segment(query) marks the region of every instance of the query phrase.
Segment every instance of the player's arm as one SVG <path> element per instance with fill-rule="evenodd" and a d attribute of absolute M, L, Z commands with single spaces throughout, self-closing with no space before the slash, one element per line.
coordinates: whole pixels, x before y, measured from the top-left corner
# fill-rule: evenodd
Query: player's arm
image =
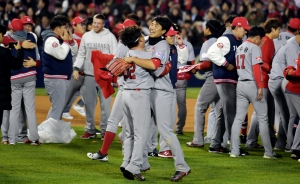
<path fill-rule="evenodd" d="M 17 70 L 21 69 L 23 64 L 24 54 L 23 50 L 22 50 L 19 42 L 16 42 L 18 43 L 14 45 L 14 47 L 16 50 L 16 57 L 15 57 L 12 55 L 10 50 L 9 49 L 5 49 L 6 53 L 5 54 L 5 58 L 2 59 L 7 62 L 3 62 L 9 64 L 11 69 L 16 70 Z"/>
<path fill-rule="evenodd" d="M 288 47 L 290 48 L 286 49 L 285 55 L 286 59 L 286 64 L 285 62 L 286 66 L 284 67 L 289 66 L 294 66 L 295 64 L 296 59 L 297 61 L 298 51 L 299 53 L 299 48 L 295 47 Z"/>
<path fill-rule="evenodd" d="M 194 65 L 195 63 L 195 56 L 194 49 L 191 43 L 189 42 L 187 42 L 188 54 L 188 60 L 187 64 L 190 65 Z"/>
<path fill-rule="evenodd" d="M 183 44 L 181 45 L 177 44 L 176 47 L 178 55 L 178 62 L 182 64 L 183 64 L 187 63 L 188 59 L 188 55 L 189 55 L 187 46 Z"/>
<path fill-rule="evenodd" d="M 252 62 L 251 60 L 252 66 L 253 76 L 256 83 L 258 89 L 257 96 L 256 100 L 261 101 L 263 97 L 263 84 L 262 69 L 261 64 L 262 66 L 261 51 L 259 48 L 260 47 L 253 47 L 252 50 Z"/>
<path fill-rule="evenodd" d="M 86 50 L 85 35 L 83 35 L 81 42 L 79 47 L 77 56 L 73 65 L 73 70 L 79 71 L 79 69 L 83 67 L 86 56 Z"/>
<path fill-rule="evenodd" d="M 111 39 L 110 50 L 110 54 L 115 54 L 117 51 L 117 41 L 114 35 L 112 34 L 111 33 L 111 37 L 110 41 Z"/>
<path fill-rule="evenodd" d="M 139 66 L 143 68 L 151 70 L 155 70 L 159 68 L 161 64 L 161 61 L 160 60 L 156 58 L 148 59 L 144 59 L 133 57 L 125 57 L 125 61 L 129 63 L 134 63 Z"/>
<path fill-rule="evenodd" d="M 65 42 L 64 42 L 61 44 L 60 44 L 58 39 L 54 37 L 51 37 L 47 39 L 45 43 L 44 51 L 48 54 L 54 57 L 59 60 L 63 61 L 67 56 L 70 50 L 69 44 Z"/>
<path fill-rule="evenodd" d="M 298 56 L 297 68 L 296 70 L 293 66 L 289 66 L 285 68 L 283 73 L 284 73 L 285 78 L 288 80 L 299 80 L 300 78 L 300 61 L 299 63 L 300 57 L 300 53 Z"/>
<path fill-rule="evenodd" d="M 262 57 L 263 62 L 262 66 L 262 70 L 266 72 L 266 73 L 270 73 L 271 68 L 272 64 L 272 59 L 274 55 L 274 48 L 275 50 L 274 45 L 272 40 L 272 43 L 268 42 L 264 42 L 262 46 L 261 45 Z"/>
<path fill-rule="evenodd" d="M 229 62 L 227 62 L 225 57 L 224 56 L 229 53 L 231 45 L 229 40 L 227 37 L 221 36 L 223 37 L 218 38 L 218 40 L 209 48 L 207 52 L 207 56 L 212 62 L 218 66 L 222 66 L 226 68 L 230 65 Z"/>

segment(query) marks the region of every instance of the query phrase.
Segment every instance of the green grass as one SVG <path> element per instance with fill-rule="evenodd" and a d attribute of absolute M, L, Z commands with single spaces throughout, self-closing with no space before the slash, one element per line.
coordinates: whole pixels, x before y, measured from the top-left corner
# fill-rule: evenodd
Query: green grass
<path fill-rule="evenodd" d="M 187 92 L 186 94 L 187 98 L 189 98 L 196 99 L 198 95 L 201 88 L 187 88 Z M 47 94 L 44 88 L 36 88 L 36 96 L 47 96 Z M 118 91 L 118 88 L 114 88 L 115 90 L 115 94 L 114 92 L 113 97 L 115 97 Z"/>
<path fill-rule="evenodd" d="M 109 162 L 92 161 L 85 156 L 88 151 L 96 152 L 102 143 L 100 138 L 88 140 L 82 140 L 78 138 L 83 134 L 83 127 L 73 127 L 78 135 L 70 144 L 43 144 L 40 146 L 34 146 L 19 144 L 14 146 L 8 145 L 0 145 L 0 154 L 1 158 L 0 165 L 0 184 L 11 183 L 65 183 L 100 184 L 140 183 L 136 180 L 132 182 L 124 178 L 118 168 L 122 162 L 121 144 L 116 138 L 109 151 Z M 186 147 L 185 142 L 190 141 L 193 135 L 192 133 L 186 133 L 182 136 L 178 136 L 180 141 L 185 155 L 186 161 L 192 169 L 192 173 L 183 179 L 181 183 L 194 184 L 204 184 L 208 183 L 217 184 L 249 183 L 258 184 L 275 184 L 299 183 L 299 175 L 300 163 L 289 158 L 290 154 L 281 151 L 277 152 L 285 157 L 277 160 L 267 160 L 262 158 L 263 154 L 263 149 L 256 149 L 248 150 L 251 155 L 240 158 L 229 158 L 228 154 L 216 154 L 208 153 L 208 145 L 203 149 Z M 175 171 L 173 159 L 150 157 L 151 170 L 144 174 L 147 183 L 169 183 L 169 178 L 173 175 Z"/>

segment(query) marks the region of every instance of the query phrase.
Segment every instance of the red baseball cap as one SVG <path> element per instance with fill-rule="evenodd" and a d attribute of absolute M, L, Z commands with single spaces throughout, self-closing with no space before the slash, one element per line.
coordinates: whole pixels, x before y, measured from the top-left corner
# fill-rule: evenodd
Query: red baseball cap
<path fill-rule="evenodd" d="M 251 28 L 249 25 L 248 20 L 244 17 L 238 17 L 234 18 L 234 19 L 232 23 L 232 26 L 240 26 L 244 28 L 246 30 L 250 30 Z"/>
<path fill-rule="evenodd" d="M 95 8 L 96 7 L 95 3 L 90 3 L 88 6 L 88 8 Z"/>
<path fill-rule="evenodd" d="M 171 26 L 167 33 L 164 35 L 169 36 L 173 36 L 177 34 L 178 32 L 174 30 L 173 26 Z"/>
<path fill-rule="evenodd" d="M 298 18 L 293 18 L 291 19 L 290 20 L 288 26 L 294 29 L 300 29 L 300 19 Z"/>
<path fill-rule="evenodd" d="M 14 31 L 23 31 L 24 29 L 22 21 L 19 19 L 13 19 L 9 25 L 8 27 Z"/>
<path fill-rule="evenodd" d="M 32 18 L 28 16 L 24 16 L 24 18 L 23 16 L 21 20 L 23 24 L 30 24 L 34 26 L 34 23 Z"/>
<path fill-rule="evenodd" d="M 82 18 L 78 16 L 76 17 L 71 21 L 71 25 L 74 25 L 79 24 L 85 21 L 86 20 Z"/>
<path fill-rule="evenodd" d="M 123 23 L 124 24 L 119 24 L 118 27 L 118 29 L 123 29 L 130 26 L 134 26 L 137 25 L 135 21 L 134 23 L 134 21 L 130 19 L 126 19 Z"/>

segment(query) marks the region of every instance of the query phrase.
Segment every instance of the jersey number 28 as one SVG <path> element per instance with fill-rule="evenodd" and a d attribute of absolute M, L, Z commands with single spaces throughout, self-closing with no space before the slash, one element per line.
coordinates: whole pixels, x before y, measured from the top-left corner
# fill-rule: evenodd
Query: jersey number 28
<path fill-rule="evenodd" d="M 240 54 L 242 55 L 237 55 L 236 58 L 236 68 L 239 69 L 245 69 L 244 60 L 245 62 L 245 54 Z M 241 64 L 240 66 L 240 62 L 241 60 Z"/>

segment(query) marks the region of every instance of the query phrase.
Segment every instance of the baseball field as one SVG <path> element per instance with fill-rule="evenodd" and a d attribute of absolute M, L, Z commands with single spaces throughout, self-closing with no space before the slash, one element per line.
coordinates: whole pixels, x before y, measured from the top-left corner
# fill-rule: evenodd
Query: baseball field
<path fill-rule="evenodd" d="M 93 183 L 114 184 L 140 182 L 124 179 L 120 171 L 119 167 L 122 162 L 121 144 L 116 137 L 109 151 L 109 162 L 92 161 L 86 157 L 86 152 L 94 152 L 98 150 L 102 143 L 100 138 L 85 140 L 79 138 L 84 132 L 85 118 L 81 116 L 72 109 L 70 113 L 75 119 L 70 121 L 78 136 L 69 144 L 43 144 L 40 146 L 35 146 L 20 144 L 12 145 L 0 145 L 0 183 L 81 183 L 86 184 Z M 273 160 L 267 160 L 262 158 L 264 149 L 245 149 L 251 154 L 240 158 L 230 158 L 228 154 L 216 154 L 208 153 L 208 144 L 203 148 L 191 148 L 186 146 L 185 143 L 192 140 L 193 134 L 193 125 L 194 107 L 199 90 L 199 88 L 189 88 L 187 95 L 187 106 L 188 112 L 187 119 L 187 123 L 184 130 L 184 135 L 178 137 L 183 149 L 185 156 L 187 162 L 191 168 L 192 172 L 189 176 L 183 178 L 182 183 L 192 184 L 193 183 L 217 183 L 215 184 L 226 183 L 230 184 L 237 183 L 252 183 L 275 184 L 298 183 L 300 178 L 298 172 L 300 168 L 300 163 L 290 158 L 290 154 L 280 150 L 275 152 L 283 155 L 283 159 Z M 144 173 L 147 183 L 168 183 L 170 178 L 175 172 L 173 159 L 153 157 L 149 157 L 149 161 L 151 165 L 151 170 Z M 44 89 L 38 89 L 36 99 L 36 110 L 38 122 L 40 123 L 45 120 L 48 111 L 50 107 L 49 99 L 46 95 Z M 97 127 L 99 127 L 100 109 L 97 103 L 96 114 L 96 121 Z M 252 113 L 253 110 L 251 106 L 248 113 Z"/>

